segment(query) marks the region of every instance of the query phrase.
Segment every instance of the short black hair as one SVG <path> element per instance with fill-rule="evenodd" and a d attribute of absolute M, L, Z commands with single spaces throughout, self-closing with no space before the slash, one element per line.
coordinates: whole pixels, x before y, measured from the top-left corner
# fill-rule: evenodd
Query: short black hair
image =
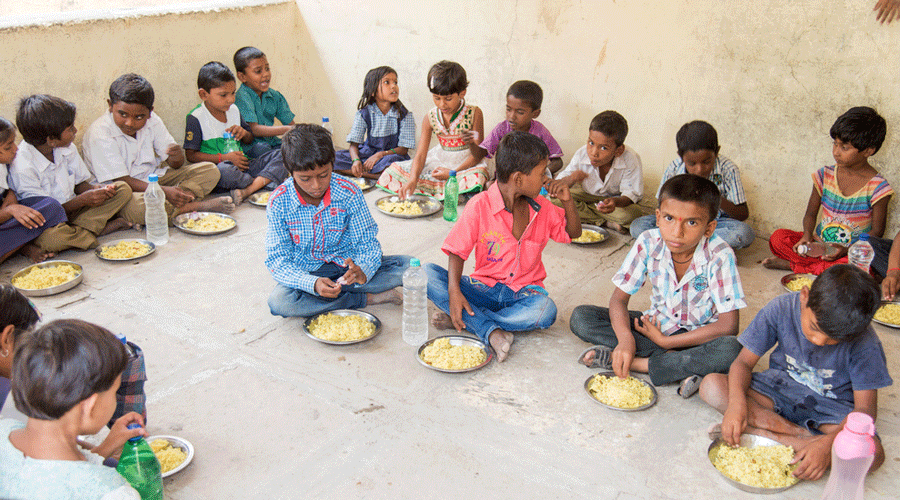
<path fill-rule="evenodd" d="M 536 136 L 527 132 L 513 131 L 504 136 L 500 142 L 495 160 L 497 182 L 504 183 L 508 182 L 514 172 L 528 174 L 544 160 L 549 157 L 549 150 L 543 140 Z"/>
<path fill-rule="evenodd" d="M 868 274 L 855 266 L 847 264 L 830 266 L 816 278 L 810 288 L 807 305 L 814 313 L 819 329 L 829 337 L 840 342 L 852 341 L 864 334 L 880 304 L 881 296 L 879 288 L 874 279 Z"/>
<path fill-rule="evenodd" d="M 837 139 L 843 142 L 848 142 L 860 151 L 870 148 L 874 149 L 874 153 L 880 149 L 886 136 L 886 120 L 871 107 L 862 106 L 852 108 L 839 116 L 830 129 L 830 135 L 832 139 Z"/>
<path fill-rule="evenodd" d="M 460 64 L 451 61 L 443 60 L 433 65 L 430 69 L 427 75 L 427 82 L 429 90 L 432 94 L 444 96 L 459 93 L 467 89 L 468 83 L 465 69 Z"/>
<path fill-rule="evenodd" d="M 125 368 L 128 359 L 123 343 L 105 328 L 80 320 L 69 319 L 53 321 L 24 336 L 16 346 L 11 381 L 13 397 L 17 408 L 28 417 L 43 420 L 57 420 L 79 403 L 92 395 L 110 389 Z"/>
<path fill-rule="evenodd" d="M 57 97 L 45 94 L 37 94 L 20 99 L 16 116 L 16 125 L 26 142 L 36 147 L 44 144 L 51 138 L 59 139 L 65 130 L 74 124 L 76 113 L 76 107 L 73 103 Z"/>
<path fill-rule="evenodd" d="M 596 115 L 591 121 L 589 127 L 589 131 L 594 131 L 599 132 L 608 137 L 612 138 L 617 147 L 623 145 L 628 132 L 628 127 L 626 119 L 616 111 L 608 110 Z"/>
<path fill-rule="evenodd" d="M 198 88 L 210 92 L 213 88 L 217 88 L 223 86 L 223 84 L 236 81 L 235 76 L 228 67 L 221 63 L 216 61 L 212 61 L 207 63 L 200 69 L 197 82 Z"/>
<path fill-rule="evenodd" d="M 10 284 L 0 284 L 0 330 L 10 325 L 13 325 L 13 345 L 17 345 L 19 339 L 22 334 L 32 329 L 40 319 L 40 315 L 31 302 L 14 287 Z"/>
<path fill-rule="evenodd" d="M 289 172 L 313 170 L 324 165 L 334 162 L 335 154 L 332 137 L 327 130 L 316 124 L 298 124 L 283 136 L 281 148 L 284 164 Z"/>
<path fill-rule="evenodd" d="M 708 209 L 709 222 L 716 219 L 720 206 L 720 192 L 715 183 L 705 178 L 691 174 L 679 174 L 666 181 L 661 188 L 659 198 L 660 206 L 665 199 L 672 199 L 683 202 L 693 203 Z"/>
<path fill-rule="evenodd" d="M 236 71 L 243 73 L 251 61 L 258 58 L 266 57 L 262 51 L 254 47 L 248 46 L 240 48 L 236 51 L 233 57 L 233 61 Z"/>
<path fill-rule="evenodd" d="M 0 143 L 4 143 L 10 140 L 15 138 L 15 132 L 16 128 L 10 121 L 0 116 Z"/>
<path fill-rule="evenodd" d="M 155 98 L 155 94 L 152 85 L 143 77 L 133 73 L 129 73 L 121 76 L 112 83 L 109 89 L 109 95 L 110 105 L 120 102 L 142 105 L 152 111 Z"/>
<path fill-rule="evenodd" d="M 684 124 L 679 130 L 676 135 L 677 154 L 680 158 L 688 151 L 710 150 L 718 154 L 720 147 L 718 140 L 717 133 L 714 127 L 706 121 L 696 120 Z"/>
<path fill-rule="evenodd" d="M 523 101 L 529 105 L 533 111 L 541 109 L 543 94 L 541 87 L 535 82 L 527 80 L 520 80 L 512 84 L 509 88 L 507 95 Z"/>

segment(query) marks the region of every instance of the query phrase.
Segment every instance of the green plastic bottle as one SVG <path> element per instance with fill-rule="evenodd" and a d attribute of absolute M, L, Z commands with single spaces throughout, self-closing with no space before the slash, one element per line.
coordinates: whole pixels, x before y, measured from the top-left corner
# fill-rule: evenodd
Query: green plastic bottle
<path fill-rule="evenodd" d="M 458 195 L 459 187 L 455 169 L 451 170 L 447 181 L 444 188 L 444 195 L 443 218 L 448 221 L 456 221 L 458 216 L 457 212 L 458 206 Z"/>
<path fill-rule="evenodd" d="M 123 447 L 122 453 L 116 471 L 124 477 L 139 494 L 142 500 L 163 500 L 163 485 L 160 464 L 148 443 L 143 437 L 138 436 L 129 440 Z M 128 429 L 139 428 L 138 424 L 133 423 L 128 425 Z"/>

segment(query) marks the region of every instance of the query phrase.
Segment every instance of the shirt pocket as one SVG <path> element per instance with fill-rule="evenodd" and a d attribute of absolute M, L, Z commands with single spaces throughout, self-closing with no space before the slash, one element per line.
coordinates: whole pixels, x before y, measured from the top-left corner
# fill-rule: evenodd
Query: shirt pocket
<path fill-rule="evenodd" d="M 520 241 L 518 250 L 519 254 L 519 274 L 533 272 L 535 268 L 541 265 L 541 252 L 543 248 L 542 244 L 535 242 L 525 240 L 527 241 Z"/>
<path fill-rule="evenodd" d="M 343 220 L 339 219 L 333 219 L 328 221 L 323 225 L 326 248 L 326 250 L 338 250 L 338 246 L 341 241 L 346 230 L 346 227 Z"/>

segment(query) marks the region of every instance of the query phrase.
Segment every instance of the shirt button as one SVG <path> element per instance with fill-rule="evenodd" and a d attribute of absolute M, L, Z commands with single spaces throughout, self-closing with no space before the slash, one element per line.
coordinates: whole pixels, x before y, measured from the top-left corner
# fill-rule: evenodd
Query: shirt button
<path fill-rule="evenodd" d="M 513 275 L 513 273 L 510 273 L 509 276 L 512 277 Z"/>

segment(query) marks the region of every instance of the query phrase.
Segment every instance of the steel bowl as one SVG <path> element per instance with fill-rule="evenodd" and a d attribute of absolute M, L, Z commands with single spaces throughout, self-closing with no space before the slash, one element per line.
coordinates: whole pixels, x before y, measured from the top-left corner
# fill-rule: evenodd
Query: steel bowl
<path fill-rule="evenodd" d="M 712 441 L 708 449 L 708 456 L 710 463 L 716 471 L 728 482 L 740 490 L 752 493 L 765 494 L 770 494 L 782 492 L 797 484 L 775 488 L 767 488 L 751 486 L 745 484 L 734 480 L 728 477 L 716 468 L 714 464 L 716 457 L 721 446 L 727 446 L 729 445 L 720 437 Z M 765 437 L 749 434 L 742 434 L 740 446 L 751 448 L 759 446 L 770 446 L 781 445 L 781 443 Z"/>
<path fill-rule="evenodd" d="M 474 371 L 486 366 L 493 358 L 493 351 L 478 339 L 460 335 L 445 335 L 427 341 L 420 346 L 417 351 L 417 360 L 424 366 L 430 369 L 446 373 L 460 373 Z M 432 365 L 425 362 L 422 356 L 425 348 L 431 345 L 440 338 L 449 338 L 451 346 L 466 345 L 471 345 L 481 349 L 485 354 L 485 360 L 481 364 L 468 368 L 456 370 L 440 368 Z"/>
<path fill-rule="evenodd" d="M 302 325 L 303 332 L 309 337 L 319 342 L 332 345 L 345 345 L 354 344 L 370 340 L 379 335 L 382 329 L 382 323 L 377 317 L 367 312 L 347 309 L 331 311 L 307 318 Z M 373 334 L 368 337 L 360 339 L 348 341 L 333 341 L 320 338 L 312 334 L 309 329 L 310 324 L 317 318 L 326 314 L 333 314 L 339 316 L 359 316 L 372 322 L 375 326 L 375 330 Z"/>
<path fill-rule="evenodd" d="M 786 291 L 794 293 L 794 291 L 789 289 L 787 285 L 788 283 L 797 278 L 805 277 L 810 279 L 815 280 L 817 276 L 812 274 L 804 273 L 793 273 L 783 276 L 780 281 L 782 285 Z"/>
<path fill-rule="evenodd" d="M 192 212 L 179 215 L 175 218 L 174 223 L 175 227 L 186 233 L 194 235 L 207 236 L 222 234 L 236 229 L 237 225 L 236 220 L 232 217 L 228 215 L 214 212 Z M 189 219 L 200 219 L 207 215 L 215 215 L 223 218 L 232 220 L 236 223 L 229 228 L 215 231 L 200 231 L 184 227 L 184 223 Z"/>
<path fill-rule="evenodd" d="M 889 323 L 878 319 L 873 317 L 874 322 L 887 327 L 898 329 L 900 329 L 900 324 Z M 895 298 L 895 301 L 882 301 L 881 305 L 883 306 L 889 304 L 900 304 L 900 298 Z"/>
<path fill-rule="evenodd" d="M 25 289 L 12 285 L 24 295 L 32 297 L 38 297 L 54 295 L 64 292 L 73 288 L 82 282 L 84 275 L 83 266 L 74 262 L 62 260 L 53 260 L 31 265 L 19 271 L 13 275 L 11 282 L 34 268 L 39 268 L 54 267 L 61 264 L 67 264 L 73 266 L 78 272 L 75 278 L 64 283 L 47 288 L 41 289 Z"/>
<path fill-rule="evenodd" d="M 581 224 L 582 231 L 588 230 L 596 232 L 600 234 L 601 238 L 600 240 L 591 242 L 580 242 L 573 239 L 572 242 L 573 244 L 584 245 L 593 245 L 602 243 L 608 241 L 610 235 L 607 229 L 595 225 L 585 224 Z"/>
<path fill-rule="evenodd" d="M 165 478 L 175 474 L 184 469 L 192 460 L 194 456 L 194 448 L 189 441 L 181 437 L 166 435 L 155 435 L 147 438 L 146 440 L 148 444 L 158 439 L 162 439 L 168 441 L 172 447 L 181 449 L 186 455 L 185 460 L 179 465 L 168 472 L 162 473 L 162 477 Z"/>
<path fill-rule="evenodd" d="M 97 247 L 94 253 L 99 259 L 110 262 L 121 262 L 141 259 L 147 257 L 156 251 L 156 245 L 148 240 L 137 238 L 126 238 L 109 242 Z M 102 256 L 102 250 L 105 248 L 114 246 L 122 242 L 131 242 L 133 241 L 150 246 L 150 250 L 145 254 L 138 256 L 120 259 L 107 258 Z"/>
<path fill-rule="evenodd" d="M 643 411 L 655 405 L 658 400 L 658 393 L 653 385 L 642 378 L 636 377 L 635 378 L 651 389 L 652 395 L 651 401 L 644 405 L 634 408 L 622 408 L 606 404 L 597 399 L 590 391 L 589 386 L 592 379 L 596 376 L 609 376 L 613 377 L 618 376 L 612 371 L 608 371 L 604 372 L 600 372 L 587 378 L 584 383 L 584 388 L 588 396 L 594 401 L 602 406 L 613 410 L 626 412 Z"/>
<path fill-rule="evenodd" d="M 393 213 L 381 208 L 381 203 L 386 201 L 391 202 L 399 202 L 405 200 L 400 200 L 399 196 L 395 195 L 389 195 L 375 200 L 375 207 L 381 212 L 389 216 L 394 217 L 408 219 L 426 217 L 434 214 L 442 210 L 443 206 L 441 202 L 432 197 L 423 195 L 414 195 L 407 197 L 405 201 L 412 201 L 418 203 L 422 210 L 422 214 L 401 214 Z"/>

